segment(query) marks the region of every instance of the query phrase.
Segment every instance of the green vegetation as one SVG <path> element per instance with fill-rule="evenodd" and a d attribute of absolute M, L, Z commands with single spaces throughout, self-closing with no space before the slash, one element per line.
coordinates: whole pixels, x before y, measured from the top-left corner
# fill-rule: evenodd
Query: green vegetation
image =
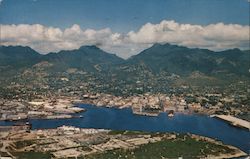
<path fill-rule="evenodd" d="M 91 154 L 87 156 L 78 156 L 79 159 L 132 159 L 149 159 L 172 158 L 176 158 L 181 157 L 190 159 L 194 159 L 203 158 L 209 155 L 219 156 L 221 154 L 230 154 L 236 152 L 234 148 L 231 148 L 225 145 L 220 144 L 216 141 L 189 134 L 184 134 L 156 133 L 136 131 L 123 131 L 113 130 L 108 133 L 106 137 L 102 135 L 94 137 L 94 136 L 91 137 L 94 142 L 88 140 L 88 144 L 84 143 L 80 146 L 72 147 L 73 146 L 61 148 L 55 151 L 75 148 L 78 151 L 84 152 L 88 152 L 92 151 L 91 145 L 99 144 L 103 144 L 107 143 L 111 139 L 115 139 L 122 140 L 130 145 L 129 139 L 135 139 L 144 137 L 145 140 L 149 138 L 151 139 L 148 144 L 138 145 L 135 148 L 136 143 L 131 146 L 127 147 L 126 149 L 121 147 L 117 149 L 109 150 L 111 149 L 104 149 L 104 151 L 98 151 Z M 38 140 L 26 140 L 14 142 L 17 149 L 10 150 L 11 154 L 18 157 L 18 159 L 49 159 L 53 156 L 52 152 L 56 150 L 41 152 L 36 151 L 42 148 L 38 146 L 44 146 L 44 144 L 40 145 L 36 143 L 37 145 L 33 147 L 33 149 L 29 151 L 25 150 L 24 148 L 31 145 Z M 159 140 L 153 140 L 155 139 L 161 139 Z M 6 153 L 1 155 L 7 155 Z M 103 139 L 98 139 L 101 137 Z M 95 142 L 98 140 L 98 143 Z M 150 142 L 155 141 L 157 142 Z"/>
<path fill-rule="evenodd" d="M 35 140 L 23 140 L 15 142 L 15 146 L 18 150 L 19 149 L 23 147 L 29 146 L 36 143 Z"/>
<path fill-rule="evenodd" d="M 20 152 L 16 153 L 15 152 L 15 156 L 18 156 L 18 159 L 51 159 L 51 155 L 49 153 L 35 152 L 22 152 L 18 153 Z"/>
<path fill-rule="evenodd" d="M 190 137 L 185 135 L 183 138 L 179 136 L 176 140 L 165 140 L 140 146 L 140 147 L 133 150 L 116 150 L 110 151 L 100 154 L 89 156 L 90 159 L 98 158 L 101 159 L 116 159 L 120 158 L 121 159 L 125 158 L 132 159 L 157 159 L 165 157 L 166 158 L 177 158 L 181 156 L 185 158 L 194 159 L 206 156 L 207 155 L 217 155 L 222 152 L 225 153 L 229 153 L 230 149 L 226 147 L 204 141 L 198 141 Z"/>
<path fill-rule="evenodd" d="M 110 130 L 112 131 L 108 132 L 109 135 L 113 135 L 124 134 L 125 131 L 121 130 Z"/>
<path fill-rule="evenodd" d="M 244 120 L 250 121 L 250 113 L 245 112 L 241 114 L 236 117 L 243 119 Z"/>

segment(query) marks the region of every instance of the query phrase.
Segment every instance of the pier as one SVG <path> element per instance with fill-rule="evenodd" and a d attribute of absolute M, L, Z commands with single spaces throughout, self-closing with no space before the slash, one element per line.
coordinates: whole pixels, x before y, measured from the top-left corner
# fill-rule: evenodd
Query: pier
<path fill-rule="evenodd" d="M 230 115 L 211 115 L 211 117 L 215 117 L 226 121 L 230 123 L 232 125 L 238 127 L 246 128 L 246 129 L 250 130 L 250 122 L 249 122 L 245 120 L 234 117 Z"/>

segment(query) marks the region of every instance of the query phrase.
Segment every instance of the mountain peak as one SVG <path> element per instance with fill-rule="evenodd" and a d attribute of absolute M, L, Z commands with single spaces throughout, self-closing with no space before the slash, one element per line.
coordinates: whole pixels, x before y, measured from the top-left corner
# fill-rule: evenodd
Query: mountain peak
<path fill-rule="evenodd" d="M 151 46 L 154 47 L 162 46 L 162 44 L 160 43 L 155 43 Z"/>
<path fill-rule="evenodd" d="M 164 43 L 157 43 L 153 44 L 152 48 L 160 47 L 169 48 L 177 48 L 181 47 L 185 48 L 183 46 L 175 45 L 176 44 Z"/>
<path fill-rule="evenodd" d="M 19 57 L 24 56 L 39 56 L 41 55 L 30 47 L 28 46 L 23 46 L 19 45 L 15 46 L 10 45 L 8 46 L 0 45 L 0 52 L 1 54 L 5 54 L 7 56 L 21 56 Z"/>
<path fill-rule="evenodd" d="M 31 51 L 35 51 L 33 49 L 28 46 L 16 45 L 10 45 L 6 46 L 4 45 L 0 45 L 0 48 L 5 49 L 23 49 Z"/>
<path fill-rule="evenodd" d="M 99 48 L 95 45 L 86 45 L 82 46 L 78 49 L 80 50 L 84 49 L 88 49 L 101 50 L 100 48 Z"/>

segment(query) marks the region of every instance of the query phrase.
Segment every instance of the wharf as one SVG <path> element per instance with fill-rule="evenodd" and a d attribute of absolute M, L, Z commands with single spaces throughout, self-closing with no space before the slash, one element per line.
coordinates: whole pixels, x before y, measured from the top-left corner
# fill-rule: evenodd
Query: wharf
<path fill-rule="evenodd" d="M 211 115 L 211 117 L 215 117 L 226 121 L 230 123 L 232 125 L 238 127 L 246 128 L 246 129 L 250 130 L 250 122 L 249 122 L 245 120 L 234 117 L 230 115 Z"/>

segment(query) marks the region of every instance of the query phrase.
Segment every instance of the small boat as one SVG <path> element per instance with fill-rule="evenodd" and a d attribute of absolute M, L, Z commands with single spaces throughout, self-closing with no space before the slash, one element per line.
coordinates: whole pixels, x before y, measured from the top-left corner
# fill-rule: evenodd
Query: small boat
<path fill-rule="evenodd" d="M 169 115 L 168 113 L 168 117 L 174 117 L 174 114 L 170 113 Z"/>
<path fill-rule="evenodd" d="M 174 117 L 174 111 L 172 110 L 171 109 L 168 113 L 168 117 Z"/>

